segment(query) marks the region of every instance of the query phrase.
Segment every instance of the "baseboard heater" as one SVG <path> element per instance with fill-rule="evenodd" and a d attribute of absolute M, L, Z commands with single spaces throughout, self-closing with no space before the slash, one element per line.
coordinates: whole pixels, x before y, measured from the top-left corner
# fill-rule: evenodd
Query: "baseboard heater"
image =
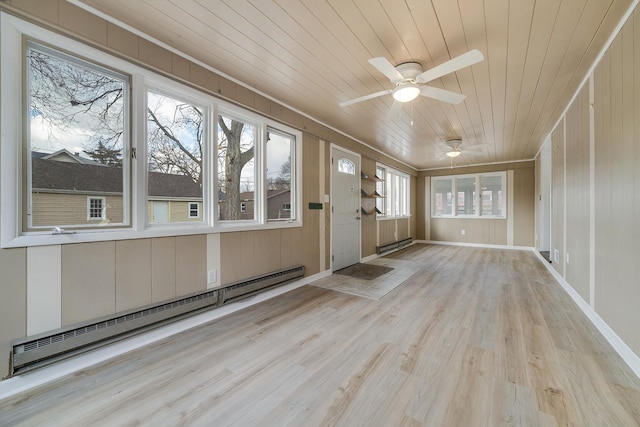
<path fill-rule="evenodd" d="M 382 245 L 376 247 L 376 252 L 378 255 L 391 250 L 401 248 L 412 243 L 412 238 L 406 238 L 408 239 L 403 239 L 398 241 Z"/>
<path fill-rule="evenodd" d="M 221 288 L 189 295 L 105 317 L 73 325 L 52 331 L 19 339 L 13 341 L 10 359 L 9 376 L 30 371 L 130 336 L 224 304 L 238 299 L 248 297 L 262 291 L 304 276 L 304 266 L 297 266 L 292 268 L 281 270 L 231 284 Z"/>

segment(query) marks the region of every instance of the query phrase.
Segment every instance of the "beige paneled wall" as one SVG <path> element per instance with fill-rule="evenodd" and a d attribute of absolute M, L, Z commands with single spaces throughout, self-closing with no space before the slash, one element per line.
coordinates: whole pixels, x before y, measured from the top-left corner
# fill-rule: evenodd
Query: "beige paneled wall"
<path fill-rule="evenodd" d="M 472 219 L 450 218 L 431 218 L 431 240 L 438 241 L 474 243 L 501 245 L 507 245 L 507 220 L 501 219 Z"/>
<path fill-rule="evenodd" d="M 551 243 L 551 253 L 552 265 L 560 274 L 564 274 L 564 198 L 565 190 L 564 169 L 565 147 L 565 124 L 563 119 L 552 133 L 551 138 L 552 166 L 552 176 L 551 180 L 552 190 L 552 195 L 551 232 L 552 236 Z M 555 254 L 558 253 L 558 260 L 556 263 Z"/>
<path fill-rule="evenodd" d="M 514 187 L 513 191 L 508 193 L 513 197 L 514 214 L 513 212 L 514 223 L 513 232 L 514 239 L 513 244 L 516 246 L 534 246 L 535 202 L 535 163 L 531 162 L 529 168 L 520 168 L 514 170 Z"/>
<path fill-rule="evenodd" d="M 361 257 L 363 258 L 376 254 L 377 229 L 375 208 L 377 199 L 361 197 L 361 206 L 363 210 L 361 213 Z M 374 160 L 368 157 L 361 157 L 361 170 L 368 178 L 361 180 L 361 189 L 369 195 L 373 195 L 376 189 L 376 182 L 372 179 L 375 175 L 376 171 L 376 164 Z"/>
<path fill-rule="evenodd" d="M 425 230 L 426 223 L 425 219 L 427 214 L 429 214 L 427 208 L 428 196 L 426 196 L 426 177 L 415 178 L 415 181 L 412 176 L 412 188 L 415 188 L 415 196 L 412 203 L 415 206 L 412 206 L 412 224 L 411 229 L 414 230 L 413 234 L 415 239 L 420 240 L 428 239 Z"/>
<path fill-rule="evenodd" d="M 640 160 L 640 34 L 640 11 L 636 9 L 594 70 L 591 83 L 583 87 L 552 134 L 552 249 L 558 249 L 560 262 L 553 265 L 580 296 L 635 353 L 640 356 L 639 312 L 640 290 L 638 283 L 638 265 L 640 250 Z"/>
<path fill-rule="evenodd" d="M 11 350 L 11 341 L 18 337 L 26 336 L 27 303 L 26 305 L 27 287 L 26 269 L 27 259 L 25 247 L 16 249 L 0 249 L 0 270 L 1 274 L 0 285 L 0 378 L 6 377 L 9 369 L 8 356 Z"/>
<path fill-rule="evenodd" d="M 589 274 L 590 270 L 589 250 L 590 246 L 590 164 L 589 85 L 587 84 L 581 90 L 566 114 L 566 174 L 566 227 L 565 258 L 569 255 L 569 260 L 565 266 L 565 277 L 574 287 L 585 301 L 590 302 Z"/>
<path fill-rule="evenodd" d="M 535 200 L 535 161 L 529 161 L 504 164 L 486 165 L 469 167 L 423 171 L 419 174 L 418 179 L 428 179 L 432 176 L 452 175 L 504 171 L 513 170 L 514 180 L 513 188 L 507 188 L 507 194 L 514 199 L 514 212 L 508 212 L 507 215 L 512 215 L 514 244 L 520 246 L 534 246 Z M 435 218 L 428 218 L 430 240 L 439 241 L 459 242 L 506 245 L 508 241 L 508 221 L 503 219 Z M 425 206 L 430 206 L 429 200 L 430 194 L 425 194 L 422 199 Z M 431 216 L 430 209 L 425 209 L 425 215 Z"/>
<path fill-rule="evenodd" d="M 378 224 L 378 231 L 379 245 L 383 245 L 397 241 L 396 234 L 396 220 L 381 220 L 377 222 Z"/>
<path fill-rule="evenodd" d="M 640 12 L 637 8 L 596 69 L 594 75 L 594 110 L 595 144 L 594 161 L 595 269 L 595 310 L 624 341 L 640 356 L 640 335 L 637 330 L 640 323 L 640 311 L 637 306 L 640 299 L 639 271 L 640 247 L 640 147 Z"/>
<path fill-rule="evenodd" d="M 401 219 L 397 219 L 396 222 L 397 236 L 397 240 L 403 240 L 411 237 L 411 232 L 410 234 L 411 226 L 411 222 L 412 222 L 410 218 L 403 218 Z"/>

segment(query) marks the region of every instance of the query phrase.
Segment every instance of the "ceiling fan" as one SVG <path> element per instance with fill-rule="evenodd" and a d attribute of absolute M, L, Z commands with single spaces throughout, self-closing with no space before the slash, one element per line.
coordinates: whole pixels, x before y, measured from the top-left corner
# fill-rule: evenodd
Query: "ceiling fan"
<path fill-rule="evenodd" d="M 482 149 L 486 148 L 486 144 L 480 144 L 469 146 L 465 148 L 462 147 L 462 139 L 457 138 L 445 141 L 447 148 L 443 156 L 438 160 L 443 160 L 447 158 L 451 158 L 452 159 L 464 153 L 466 154 L 477 155 L 482 153 Z"/>
<path fill-rule="evenodd" d="M 466 53 L 456 57 L 424 72 L 420 64 L 413 62 L 404 63 L 394 67 L 386 58 L 382 57 L 371 58 L 368 62 L 381 72 L 394 84 L 395 88 L 374 93 L 339 103 L 343 107 L 382 96 L 392 94 L 395 101 L 392 110 L 398 111 L 402 104 L 413 100 L 420 95 L 456 105 L 465 99 L 465 95 L 431 86 L 425 84 L 448 74 L 482 61 L 484 57 L 479 50 L 474 49 Z M 390 112 L 389 116 L 394 115 Z"/>

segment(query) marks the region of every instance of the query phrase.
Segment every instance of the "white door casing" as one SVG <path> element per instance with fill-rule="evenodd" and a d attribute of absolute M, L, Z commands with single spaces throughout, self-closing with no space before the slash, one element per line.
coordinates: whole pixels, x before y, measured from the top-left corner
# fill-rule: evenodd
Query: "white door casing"
<path fill-rule="evenodd" d="M 336 147 L 331 147 L 331 203 L 332 267 L 333 271 L 358 263 L 360 259 L 360 159 L 358 155 L 343 150 Z"/>

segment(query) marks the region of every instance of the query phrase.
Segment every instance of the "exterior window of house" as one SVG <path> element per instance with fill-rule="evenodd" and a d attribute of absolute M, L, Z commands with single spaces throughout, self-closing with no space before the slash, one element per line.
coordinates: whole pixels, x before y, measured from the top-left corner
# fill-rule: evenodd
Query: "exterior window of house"
<path fill-rule="evenodd" d="M 256 125 L 226 114 L 220 114 L 218 118 L 217 145 L 219 212 L 219 220 L 225 221 L 244 220 L 255 220 L 256 175 L 255 148 L 258 134 Z M 248 210 L 246 202 L 241 204 L 240 200 L 253 202 L 254 209 Z"/>
<path fill-rule="evenodd" d="M 93 63 L 30 41 L 26 49 L 26 99 L 28 111 L 27 140 L 26 196 L 24 200 L 23 231 L 64 226 L 76 228 L 127 224 L 129 220 L 126 205 L 128 191 L 124 184 L 128 175 L 127 161 L 124 155 L 128 136 L 129 80 L 127 76 Z M 105 197 L 110 197 L 109 209 L 106 209 Z"/>
<path fill-rule="evenodd" d="M 391 218 L 406 217 L 410 216 L 410 199 L 409 176 L 404 173 L 389 167 L 382 165 L 377 165 L 376 170 L 376 177 L 378 180 L 376 184 L 376 191 L 378 194 L 378 199 L 376 202 L 376 208 L 380 211 L 378 218 Z"/>
<path fill-rule="evenodd" d="M 147 92 L 147 206 L 150 212 L 149 223 L 183 222 L 200 216 L 196 205 L 196 216 L 192 215 L 191 201 L 203 199 L 202 181 L 203 175 L 203 138 L 206 128 L 204 108 L 188 101 L 152 91 Z"/>
<path fill-rule="evenodd" d="M 197 203 L 189 203 L 189 218 L 199 218 L 200 216 L 199 203 L 195 202 Z"/>
<path fill-rule="evenodd" d="M 292 163 L 292 157 L 294 160 L 295 136 L 270 128 L 269 127 L 267 135 L 266 153 L 267 214 L 267 220 L 289 220 L 295 217 L 295 213 L 291 209 L 293 193 L 292 178 L 296 175 Z"/>
<path fill-rule="evenodd" d="M 100 220 L 105 219 L 106 199 L 102 197 L 96 198 L 90 196 L 87 200 L 87 205 L 88 214 L 87 216 L 88 220 Z"/>
<path fill-rule="evenodd" d="M 432 217 L 447 217 L 462 216 L 466 217 L 505 218 L 506 196 L 506 172 L 493 172 L 489 173 L 472 174 L 452 176 L 431 177 L 431 183 Z"/>

